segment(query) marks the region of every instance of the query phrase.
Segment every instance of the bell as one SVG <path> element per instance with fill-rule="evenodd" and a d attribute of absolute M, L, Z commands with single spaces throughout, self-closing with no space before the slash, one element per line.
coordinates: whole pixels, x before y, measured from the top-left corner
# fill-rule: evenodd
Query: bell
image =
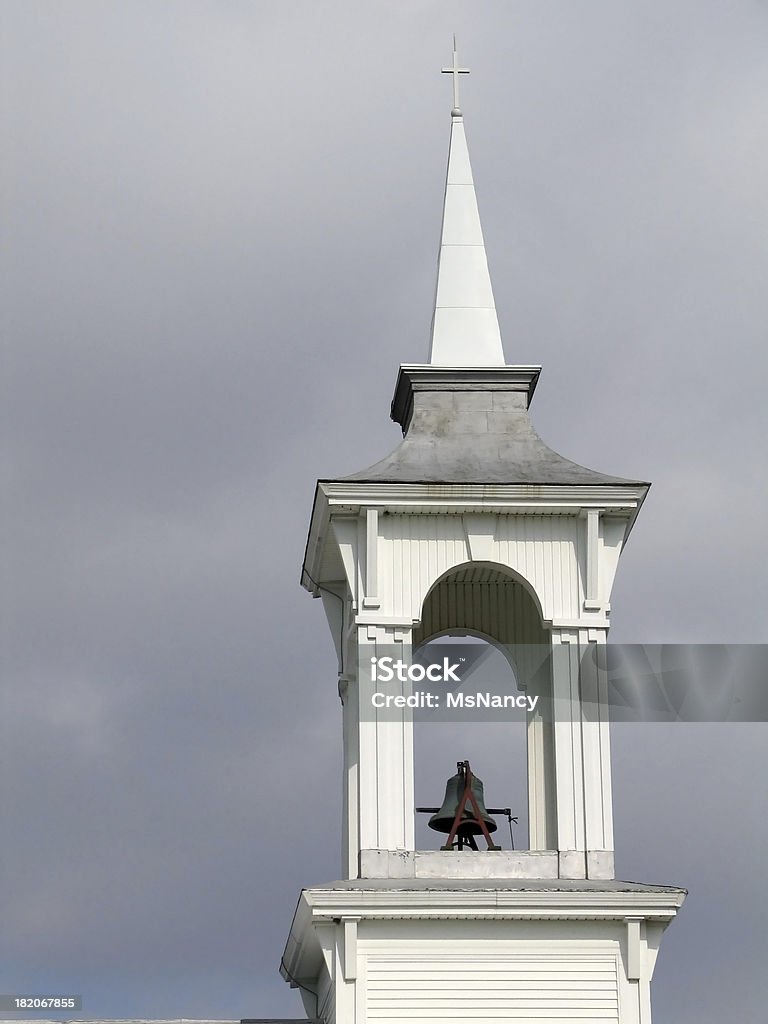
<path fill-rule="evenodd" d="M 429 827 L 436 831 L 449 834 L 452 830 L 460 802 L 465 792 L 466 780 L 466 773 L 461 770 L 447 781 L 445 795 L 442 806 L 428 821 Z M 471 801 L 467 800 L 455 835 L 461 839 L 481 834 L 483 830 L 477 820 Z M 489 833 L 497 830 L 497 823 L 488 813 L 485 807 L 483 782 L 473 773 L 471 779 L 471 790 L 475 798 L 480 813 L 480 817 Z"/>

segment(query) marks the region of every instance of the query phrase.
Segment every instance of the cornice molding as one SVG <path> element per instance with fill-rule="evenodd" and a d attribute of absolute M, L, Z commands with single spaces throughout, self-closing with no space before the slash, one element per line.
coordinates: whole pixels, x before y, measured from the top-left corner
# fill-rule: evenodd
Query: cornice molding
<path fill-rule="evenodd" d="M 687 894 L 686 889 L 675 887 L 636 887 L 625 889 L 558 889 L 556 882 L 548 889 L 470 889 L 448 888 L 420 889 L 342 888 L 320 887 L 306 889 L 302 892 L 287 940 L 281 971 L 286 977 L 285 966 L 295 978 L 310 977 L 316 970 L 319 963 L 318 931 L 352 917 L 363 925 L 367 921 L 423 920 L 428 921 L 547 921 L 564 920 L 606 922 L 624 922 L 629 919 L 665 925 L 675 917 Z"/>
<path fill-rule="evenodd" d="M 451 889 L 414 890 L 396 889 L 356 889 L 344 890 L 317 888 L 305 890 L 302 896 L 314 920 L 352 915 L 365 919 L 455 918 L 462 917 L 492 919 L 568 918 L 577 919 L 623 919 L 627 916 L 670 920 L 685 900 L 686 890 L 677 888 L 637 891 L 605 890 L 561 890 L 554 887 L 550 890 L 500 889 L 469 890 Z"/>
<path fill-rule="evenodd" d="M 646 495 L 649 485 L 642 483 L 600 485 L 529 483 L 491 484 L 481 482 L 466 483 L 361 482 L 319 480 L 318 485 L 332 507 L 345 506 L 348 514 L 364 506 L 378 505 L 397 506 L 413 511 L 418 507 L 430 512 L 447 508 L 457 512 L 478 509 L 482 511 L 536 512 L 542 509 L 563 508 L 578 513 L 587 508 L 597 508 L 613 512 L 636 510 Z"/>
<path fill-rule="evenodd" d="M 434 391 L 517 391 L 526 393 L 529 408 L 542 367 L 533 365 L 509 366 L 455 367 L 433 366 L 429 364 L 402 364 L 399 369 L 390 411 L 390 417 L 406 431 L 412 414 L 413 404 L 413 392 L 421 390 Z"/>

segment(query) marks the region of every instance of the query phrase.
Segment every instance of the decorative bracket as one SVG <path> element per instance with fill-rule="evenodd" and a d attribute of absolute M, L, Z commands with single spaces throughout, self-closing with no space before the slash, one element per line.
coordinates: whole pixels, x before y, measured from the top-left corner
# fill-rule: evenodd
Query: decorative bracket
<path fill-rule="evenodd" d="M 586 570 L 584 610 L 599 611 L 602 606 L 599 594 L 599 543 L 600 509 L 591 508 L 585 511 L 586 525 Z"/>

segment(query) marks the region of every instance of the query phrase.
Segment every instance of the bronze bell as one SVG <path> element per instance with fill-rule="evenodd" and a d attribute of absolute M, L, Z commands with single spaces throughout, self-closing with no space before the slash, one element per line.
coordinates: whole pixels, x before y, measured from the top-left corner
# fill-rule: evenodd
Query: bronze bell
<path fill-rule="evenodd" d="M 445 795 L 442 805 L 436 813 L 429 819 L 428 824 L 433 830 L 449 834 L 453 832 L 460 848 L 467 846 L 477 850 L 474 836 L 493 832 L 497 830 L 497 823 L 489 814 L 485 807 L 483 782 L 470 770 L 468 762 L 459 762 L 457 774 L 447 781 Z M 458 810 L 466 793 L 468 773 L 471 792 L 477 805 L 477 813 L 470 799 L 465 800 L 460 819 L 454 832 Z"/>

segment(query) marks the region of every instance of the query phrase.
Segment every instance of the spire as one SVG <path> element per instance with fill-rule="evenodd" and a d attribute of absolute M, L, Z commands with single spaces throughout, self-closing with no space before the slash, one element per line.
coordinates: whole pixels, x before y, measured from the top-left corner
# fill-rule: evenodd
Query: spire
<path fill-rule="evenodd" d="M 429 363 L 440 366 L 497 366 L 505 363 L 476 198 L 459 99 L 459 74 L 469 74 L 469 69 L 459 67 L 454 37 L 453 65 L 442 72 L 453 75 L 453 108 L 451 112 L 451 131 L 435 304 Z"/>

